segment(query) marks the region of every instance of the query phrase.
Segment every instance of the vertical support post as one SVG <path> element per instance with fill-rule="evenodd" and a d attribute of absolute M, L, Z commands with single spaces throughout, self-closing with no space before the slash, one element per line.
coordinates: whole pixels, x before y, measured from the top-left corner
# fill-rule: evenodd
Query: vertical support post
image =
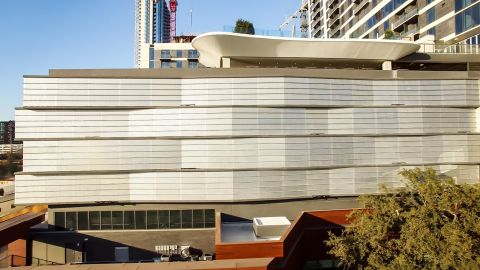
<path fill-rule="evenodd" d="M 390 61 L 386 61 L 382 63 L 382 70 L 392 70 L 392 62 Z"/>

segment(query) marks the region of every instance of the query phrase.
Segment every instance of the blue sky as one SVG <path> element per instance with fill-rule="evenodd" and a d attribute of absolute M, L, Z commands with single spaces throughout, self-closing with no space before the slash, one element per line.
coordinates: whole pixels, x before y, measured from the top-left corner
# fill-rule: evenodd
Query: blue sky
<path fill-rule="evenodd" d="M 71 68 L 133 68 L 134 22 L 134 0 L 0 0 L 0 121 L 14 119 L 14 108 L 22 105 L 22 75 L 47 75 L 48 69 Z M 199 33 L 211 31 L 221 31 L 225 25 L 233 25 L 238 17 L 252 21 L 257 28 L 268 29 L 277 29 L 279 24 L 300 5 L 300 0 L 180 0 L 177 15 L 177 34 L 188 33 Z M 193 30 L 190 26 L 190 9 L 193 9 Z"/>

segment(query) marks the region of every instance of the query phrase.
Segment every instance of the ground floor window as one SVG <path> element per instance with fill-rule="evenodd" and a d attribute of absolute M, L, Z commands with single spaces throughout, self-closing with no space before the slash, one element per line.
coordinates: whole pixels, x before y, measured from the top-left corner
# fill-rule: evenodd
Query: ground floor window
<path fill-rule="evenodd" d="M 54 223 L 56 230 L 145 230 L 168 229 L 215 228 L 215 209 L 190 209 L 188 210 L 150 210 L 128 211 L 54 211 Z"/>

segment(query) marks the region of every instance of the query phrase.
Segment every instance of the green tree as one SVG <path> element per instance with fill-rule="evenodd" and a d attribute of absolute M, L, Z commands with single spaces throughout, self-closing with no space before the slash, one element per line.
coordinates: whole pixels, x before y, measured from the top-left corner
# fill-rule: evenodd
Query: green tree
<path fill-rule="evenodd" d="M 255 30 L 253 24 L 249 21 L 241 19 L 237 19 L 234 31 L 236 33 L 249 34 L 253 35 L 255 34 Z"/>
<path fill-rule="evenodd" d="M 394 32 L 392 30 L 388 29 L 387 29 L 384 34 L 384 39 L 393 39 L 394 37 Z"/>
<path fill-rule="evenodd" d="M 480 269 L 480 185 L 456 184 L 453 179 L 443 175 L 439 175 L 432 169 L 421 170 L 417 168 L 412 170 L 404 170 L 400 173 L 406 180 L 406 187 L 396 190 L 388 190 L 380 195 L 367 195 L 360 198 L 366 210 L 355 210 L 349 217 L 351 224 L 339 235 L 330 234 L 330 238 L 326 242 L 327 246 L 331 247 L 330 253 L 338 258 L 343 266 L 348 269 Z"/>

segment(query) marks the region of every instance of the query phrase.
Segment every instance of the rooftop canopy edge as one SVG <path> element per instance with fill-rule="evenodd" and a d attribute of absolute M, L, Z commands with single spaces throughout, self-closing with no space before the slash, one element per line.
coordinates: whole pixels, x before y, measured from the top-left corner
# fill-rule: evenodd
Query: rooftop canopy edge
<path fill-rule="evenodd" d="M 416 52 L 420 49 L 420 45 L 408 41 L 388 40 L 346 39 L 313 39 L 291 38 L 259 36 L 233 33 L 213 32 L 200 35 L 195 38 L 192 43 L 193 47 L 200 52 L 200 62 L 207 67 L 222 67 L 222 60 L 226 58 L 241 59 L 253 58 L 264 59 L 309 59 L 342 60 L 382 62 L 383 61 L 394 61 Z"/>

